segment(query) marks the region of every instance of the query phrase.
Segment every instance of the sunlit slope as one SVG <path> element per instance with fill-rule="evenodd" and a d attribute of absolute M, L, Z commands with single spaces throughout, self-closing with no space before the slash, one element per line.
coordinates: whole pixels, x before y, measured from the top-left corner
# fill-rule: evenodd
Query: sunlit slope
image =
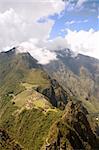
<path fill-rule="evenodd" d="M 23 82 L 27 82 L 35 84 L 44 84 L 48 83 L 47 79 L 43 78 L 44 74 L 41 68 L 41 67 L 33 57 L 28 53 L 16 54 L 15 48 L 5 53 L 0 53 L 0 93 L 3 94 L 10 92 L 16 94 L 24 90 L 24 87 L 19 83 Z"/>

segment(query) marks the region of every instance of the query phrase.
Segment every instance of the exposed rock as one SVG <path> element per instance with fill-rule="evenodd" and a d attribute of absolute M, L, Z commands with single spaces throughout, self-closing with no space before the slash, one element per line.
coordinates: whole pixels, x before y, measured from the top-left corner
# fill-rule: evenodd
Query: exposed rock
<path fill-rule="evenodd" d="M 57 60 L 52 61 L 48 64 L 44 66 L 46 71 L 58 81 L 61 86 L 73 96 L 75 96 L 79 98 L 77 99 L 85 100 L 84 104 L 85 104 L 88 111 L 93 112 L 97 111 L 98 113 L 99 107 L 99 68 L 99 60 L 94 58 L 79 54 L 76 57 L 72 55 L 72 51 L 67 49 L 62 49 L 57 51 L 56 50 Z"/>
<path fill-rule="evenodd" d="M 46 150 L 66 150 L 83 149 L 88 150 L 99 149 L 99 141 L 96 136 L 93 132 L 88 121 L 86 116 L 87 112 L 85 108 L 82 106 L 81 102 L 78 102 L 74 104 L 71 100 L 67 105 L 65 109 L 65 111 L 60 121 L 57 122 L 53 125 L 49 134 L 49 138 L 47 140 Z"/>
<path fill-rule="evenodd" d="M 63 110 L 64 109 L 66 104 L 67 104 L 69 97 L 65 90 L 63 89 L 55 79 L 50 79 L 50 86 L 46 87 L 47 88 L 38 87 L 36 90 L 44 95 L 49 98 L 50 103 L 54 106 L 59 108 Z"/>

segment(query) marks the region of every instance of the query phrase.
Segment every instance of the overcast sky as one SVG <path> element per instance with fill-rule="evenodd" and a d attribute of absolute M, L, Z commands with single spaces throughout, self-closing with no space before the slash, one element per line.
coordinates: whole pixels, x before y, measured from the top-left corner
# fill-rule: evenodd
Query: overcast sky
<path fill-rule="evenodd" d="M 56 56 L 54 52 L 54 50 L 67 47 L 70 48 L 77 53 L 80 53 L 98 58 L 99 58 L 99 4 L 99 0 L 63 0 L 65 1 L 59 0 L 0 0 L 0 51 L 7 50 L 12 47 L 15 46 L 19 46 L 18 50 L 23 51 L 29 51 L 35 58 L 39 60 L 40 63 L 47 63 L 51 60 L 56 58 Z"/>

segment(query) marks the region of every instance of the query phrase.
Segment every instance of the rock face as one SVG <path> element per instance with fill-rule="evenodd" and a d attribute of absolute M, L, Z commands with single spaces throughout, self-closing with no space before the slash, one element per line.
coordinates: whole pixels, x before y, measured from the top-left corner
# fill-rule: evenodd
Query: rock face
<path fill-rule="evenodd" d="M 59 84 L 55 79 L 50 79 L 50 85 L 48 87 L 44 88 L 42 88 L 38 87 L 37 90 L 39 92 L 46 96 L 49 100 L 52 105 L 59 108 L 63 110 L 65 108 L 65 104 L 66 105 L 69 98 L 68 94 L 66 92 Z"/>
<path fill-rule="evenodd" d="M 44 66 L 47 72 L 61 84 L 64 89 L 74 96 L 80 97 L 78 98 L 81 99 L 85 100 L 86 105 L 87 107 L 87 104 L 91 106 L 90 109 L 88 106 L 87 108 L 88 110 L 93 112 L 93 111 L 97 110 L 98 112 L 99 108 L 99 70 L 99 60 L 96 59 L 91 57 L 86 56 L 79 54 L 77 56 L 73 56 L 72 52 L 70 50 L 67 49 L 61 50 L 56 51 L 57 59 L 52 61 L 48 64 Z"/>
<path fill-rule="evenodd" d="M 65 111 L 61 119 L 53 125 L 49 134 L 49 136 L 46 143 L 46 150 L 66 150 L 83 149 L 88 150 L 99 149 L 99 141 L 96 137 L 96 136 L 91 129 L 91 128 L 86 116 L 88 112 L 87 111 L 82 105 L 81 102 L 78 102 L 74 104 L 71 100 L 66 106 Z"/>

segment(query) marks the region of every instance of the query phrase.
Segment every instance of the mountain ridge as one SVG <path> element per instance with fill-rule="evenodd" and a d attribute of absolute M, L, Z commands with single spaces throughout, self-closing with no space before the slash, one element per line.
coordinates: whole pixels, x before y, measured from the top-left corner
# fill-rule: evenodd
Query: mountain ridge
<path fill-rule="evenodd" d="M 36 60 L 28 53 L 15 53 L 15 47 L 13 51 L 13 49 L 7 52 L 0 53 L 0 57 L 3 59 L 0 59 L 0 119 L 0 131 L 2 135 L 2 131 L 9 137 L 9 141 L 4 137 L 5 140 L 0 139 L 0 149 L 5 150 L 7 149 L 12 150 L 17 143 L 17 149 L 21 149 L 28 150 L 26 149 L 33 150 L 49 150 L 60 149 L 65 150 L 69 148 L 71 150 L 75 149 L 80 148 L 91 150 L 99 147 L 98 140 L 98 135 L 96 131 L 99 129 L 98 122 L 96 119 L 96 114 L 93 118 L 89 113 L 89 110 L 85 109 L 82 99 L 74 95 L 72 89 L 68 89 L 67 84 L 65 89 L 61 83 L 59 79 L 57 80 L 47 71 L 44 65 L 38 64 L 37 60 Z M 13 143 L 13 138 L 15 142 L 12 144 L 9 142 L 12 141 Z M 5 57 L 1 57 L 2 54 Z M 84 137 L 88 137 L 87 139 Z M 76 139 L 75 141 L 72 139 Z"/>
<path fill-rule="evenodd" d="M 62 51 L 62 50 L 59 51 L 57 51 L 57 60 L 54 60 L 44 66 L 46 71 L 54 78 L 64 87 L 64 89 L 76 96 L 80 98 L 78 99 L 82 99 L 86 100 L 85 103 L 89 101 L 90 102 L 95 101 L 96 103 L 96 108 L 98 105 L 97 112 L 99 109 L 99 105 L 98 101 L 99 97 L 99 60 L 91 57 L 80 54 L 78 56 L 74 57 L 71 56 L 71 52 L 67 51 L 69 52 L 69 54 L 68 56 L 66 50 Z"/>

